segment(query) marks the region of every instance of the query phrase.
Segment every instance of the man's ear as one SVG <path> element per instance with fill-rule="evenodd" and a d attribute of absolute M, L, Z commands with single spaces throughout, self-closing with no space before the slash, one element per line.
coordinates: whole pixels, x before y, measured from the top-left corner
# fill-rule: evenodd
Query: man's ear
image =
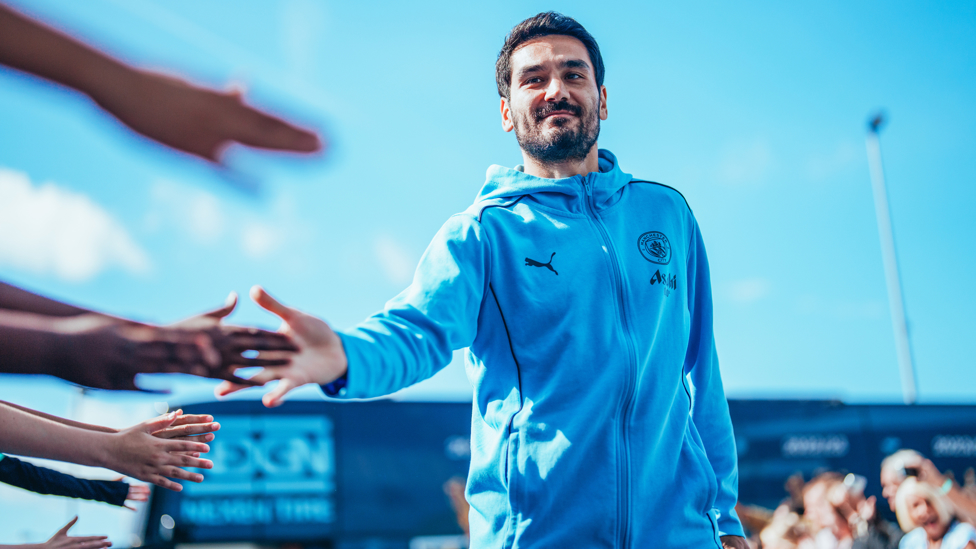
<path fill-rule="evenodd" d="M 600 93 L 600 105 L 599 114 L 600 120 L 607 120 L 608 115 L 607 104 L 607 93 L 606 86 L 601 86 Z"/>
<path fill-rule="evenodd" d="M 502 96 L 500 103 L 500 108 L 502 123 L 502 127 L 505 132 L 511 132 L 514 128 L 514 123 L 507 99 Z"/>

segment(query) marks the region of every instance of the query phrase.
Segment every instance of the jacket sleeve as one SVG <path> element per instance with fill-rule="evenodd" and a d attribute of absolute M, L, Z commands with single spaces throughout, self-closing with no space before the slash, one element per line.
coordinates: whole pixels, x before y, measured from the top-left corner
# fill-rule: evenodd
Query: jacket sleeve
<path fill-rule="evenodd" d="M 743 530 L 734 508 L 737 502 L 738 489 L 737 453 L 729 410 L 722 383 L 714 341 L 710 278 L 707 258 L 698 225 L 694 223 L 689 255 L 688 275 L 689 301 L 691 324 L 688 352 L 685 363 L 685 370 L 689 375 L 693 391 L 692 421 L 701 437 L 706 454 L 716 477 L 718 489 L 713 512 L 717 512 L 718 527 L 721 535 L 732 535 L 743 536 Z"/>
<path fill-rule="evenodd" d="M 0 482 L 38 493 L 98 501 L 118 506 L 124 505 L 130 486 L 123 481 L 107 481 L 82 479 L 7 456 L 0 459 Z"/>
<path fill-rule="evenodd" d="M 448 220 L 439 231 L 421 258 L 410 286 L 387 303 L 384 309 L 352 329 L 339 332 L 348 360 L 347 384 L 344 396 L 351 398 L 366 398 L 386 395 L 430 377 L 451 362 L 453 350 L 469 346 L 476 336 L 478 316 L 485 291 L 489 261 L 489 248 L 482 226 L 470 214 L 457 214 Z"/>

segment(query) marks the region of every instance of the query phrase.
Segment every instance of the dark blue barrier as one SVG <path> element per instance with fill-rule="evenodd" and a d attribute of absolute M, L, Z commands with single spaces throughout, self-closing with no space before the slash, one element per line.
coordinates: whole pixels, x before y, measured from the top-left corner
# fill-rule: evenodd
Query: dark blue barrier
<path fill-rule="evenodd" d="M 470 403 L 340 402 L 292 402 L 270 410 L 257 401 L 232 401 L 183 406 L 186 413 L 211 413 L 223 425 L 209 455 L 216 465 L 202 484 L 185 483 L 183 493 L 154 490 L 145 535 L 146 545 L 170 545 L 175 543 L 245 541 L 262 543 L 301 542 L 323 545 L 355 546 L 358 540 L 370 540 L 368 547 L 408 547 L 407 541 L 418 536 L 448 536 L 462 533 L 443 487 L 450 478 L 465 478 L 469 464 Z M 847 405 L 828 401 L 729 400 L 740 460 L 740 501 L 773 508 L 785 497 L 784 483 L 789 476 L 800 471 L 807 479 L 825 469 L 858 473 L 868 478 L 868 493 L 880 496 L 879 475 L 881 459 L 896 449 L 909 446 L 932 458 L 939 468 L 953 470 L 960 481 L 965 470 L 976 464 L 976 406 Z"/>
<path fill-rule="evenodd" d="M 267 409 L 258 401 L 233 401 L 183 406 L 185 413 L 210 413 L 222 424 L 209 456 L 214 462 L 214 470 L 199 470 L 206 477 L 202 484 L 184 483 L 183 493 L 154 489 L 145 535 L 146 545 L 169 545 L 175 543 L 241 541 L 270 542 L 296 541 L 319 542 L 341 539 L 374 538 L 405 541 L 420 535 L 462 534 L 442 485 L 451 478 L 466 477 L 470 453 L 470 405 L 453 403 L 337 402 L 289 402 L 278 408 Z"/>

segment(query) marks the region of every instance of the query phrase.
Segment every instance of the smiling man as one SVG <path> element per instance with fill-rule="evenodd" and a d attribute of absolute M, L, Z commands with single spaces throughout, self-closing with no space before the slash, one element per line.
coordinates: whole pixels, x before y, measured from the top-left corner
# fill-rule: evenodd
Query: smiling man
<path fill-rule="evenodd" d="M 412 284 L 377 314 L 350 330 L 335 334 L 323 321 L 279 303 L 258 287 L 251 294 L 260 305 L 278 315 L 301 349 L 288 367 L 263 369 L 253 381 L 281 381 L 263 400 L 275 406 L 290 389 L 309 382 L 325 385 L 326 392 L 352 398 L 386 395 L 431 376 L 450 362 L 453 350 L 467 347 L 466 370 L 474 388 L 471 467 L 466 490 L 472 548 L 550 547 L 665 548 L 746 547 L 734 508 L 737 498 L 737 460 L 733 434 L 713 342 L 710 281 L 703 243 L 695 218 L 682 196 L 674 189 L 623 173 L 614 155 L 597 147 L 601 120 L 608 116 L 603 60 L 594 38 L 575 20 L 550 11 L 523 21 L 508 35 L 495 67 L 504 130 L 515 132 L 525 164 L 513 169 L 493 165 L 474 204 L 445 223 L 423 256 Z M 218 388 L 219 395 L 243 388 L 229 383 Z"/>

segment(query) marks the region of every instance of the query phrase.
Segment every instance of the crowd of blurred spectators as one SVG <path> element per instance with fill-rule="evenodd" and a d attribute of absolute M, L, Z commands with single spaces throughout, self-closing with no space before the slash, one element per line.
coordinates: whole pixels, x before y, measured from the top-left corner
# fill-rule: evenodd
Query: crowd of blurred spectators
<path fill-rule="evenodd" d="M 789 496 L 773 511 L 746 505 L 737 506 L 737 510 L 746 526 L 753 534 L 749 540 L 751 547 L 769 549 L 976 549 L 976 476 L 972 468 L 966 470 L 962 485 L 957 482 L 950 471 L 943 473 L 930 461 L 916 451 L 905 449 L 894 453 L 883 461 L 880 477 L 884 502 L 897 519 L 897 524 L 887 521 L 874 496 L 866 497 L 865 489 L 869 480 L 857 474 L 825 471 L 805 482 L 801 474 L 791 477 L 785 486 Z"/>

